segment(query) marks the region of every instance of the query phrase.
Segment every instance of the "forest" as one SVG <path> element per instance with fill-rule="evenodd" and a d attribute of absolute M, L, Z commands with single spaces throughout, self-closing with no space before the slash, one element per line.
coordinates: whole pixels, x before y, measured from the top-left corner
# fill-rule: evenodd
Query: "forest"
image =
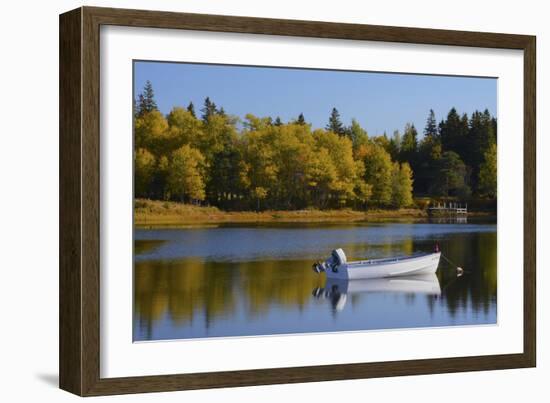
<path fill-rule="evenodd" d="M 413 124 L 406 124 L 402 132 L 371 135 L 353 118 L 348 126 L 342 121 L 338 110 L 334 107 L 327 118 L 326 128 L 313 128 L 301 112 L 294 120 L 284 122 L 278 117 L 260 117 L 249 114 L 242 119 L 229 114 L 207 97 L 199 111 L 191 102 L 185 107 L 176 106 L 165 116 L 158 110 L 152 85 L 149 80 L 134 102 L 134 190 L 136 198 L 182 202 L 204 206 L 214 206 L 224 210 L 246 211 L 349 208 L 359 210 L 374 208 L 395 209 L 412 206 L 414 197 L 450 197 L 463 201 L 475 198 L 495 199 L 497 187 L 497 119 L 487 111 L 474 111 L 471 115 L 461 114 L 453 107 L 444 119 L 437 121 L 433 110 L 429 110 L 422 138 Z"/>

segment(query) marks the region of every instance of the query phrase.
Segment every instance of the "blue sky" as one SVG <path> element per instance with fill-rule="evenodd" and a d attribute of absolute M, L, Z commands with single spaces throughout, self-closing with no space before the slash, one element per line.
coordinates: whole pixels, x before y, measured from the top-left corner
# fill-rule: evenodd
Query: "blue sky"
<path fill-rule="evenodd" d="M 154 62 L 134 62 L 134 78 L 135 94 L 141 92 L 146 81 L 151 80 L 154 89 L 156 101 L 161 112 L 167 113 L 175 106 L 186 106 L 192 100 L 198 114 L 207 95 L 218 107 L 222 106 L 228 114 L 236 115 L 242 118 L 249 112 L 257 116 L 280 116 L 284 122 L 296 118 L 301 112 L 314 128 L 322 128 L 327 124 L 329 115 L 334 106 L 338 109 L 344 124 L 348 125 L 354 117 L 372 135 L 381 134 L 385 131 L 390 135 L 396 128 L 402 132 L 407 121 L 413 123 L 422 133 L 430 108 L 434 110 L 438 121 L 445 117 L 451 107 L 456 107 L 459 112 L 471 114 L 474 110 L 488 109 L 493 116 L 497 116 L 497 80 L 492 78 L 475 78 L 467 77 L 316 70 Z"/>

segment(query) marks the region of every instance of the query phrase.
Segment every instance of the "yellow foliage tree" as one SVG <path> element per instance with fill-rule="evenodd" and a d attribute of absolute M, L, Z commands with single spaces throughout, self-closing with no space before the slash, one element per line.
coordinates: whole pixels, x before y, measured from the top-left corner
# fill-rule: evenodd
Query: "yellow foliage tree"
<path fill-rule="evenodd" d="M 412 172 L 409 163 L 405 162 L 401 164 L 394 162 L 392 176 L 392 205 L 397 208 L 400 208 L 410 206 L 413 202 L 412 195 L 413 183 Z"/>
<path fill-rule="evenodd" d="M 147 197 L 155 171 L 156 164 L 155 157 L 146 149 L 142 148 L 138 148 L 135 153 L 134 162 L 134 173 L 135 177 L 134 186 L 134 190 L 136 197 Z"/>
<path fill-rule="evenodd" d="M 201 201 L 205 199 L 205 185 L 203 180 L 204 158 L 200 152 L 188 145 L 184 145 L 173 153 L 169 166 L 167 180 L 167 188 L 171 195 L 178 198 L 182 201 L 188 200 L 193 201 L 197 200 Z"/>

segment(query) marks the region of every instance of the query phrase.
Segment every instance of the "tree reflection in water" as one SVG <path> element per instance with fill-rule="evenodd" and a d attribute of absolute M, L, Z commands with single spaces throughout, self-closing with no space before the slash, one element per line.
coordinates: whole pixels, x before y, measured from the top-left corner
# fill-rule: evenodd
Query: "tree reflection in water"
<path fill-rule="evenodd" d="M 302 315 L 308 315 L 309 310 L 320 306 L 319 291 L 325 287 L 325 277 L 315 274 L 311 269 L 312 260 L 256 260 L 241 262 L 219 262 L 197 258 L 137 260 L 134 266 L 134 300 L 135 340 L 154 340 L 153 331 L 159 323 L 168 321 L 172 327 L 182 329 L 196 327 L 195 320 L 200 320 L 203 327 L 207 328 L 218 321 L 239 320 L 239 327 L 248 321 L 274 320 L 271 310 L 281 315 L 277 323 L 270 323 L 268 327 L 277 331 L 266 331 L 261 334 L 293 332 L 292 325 L 288 329 L 284 314 L 298 311 Z M 444 254 L 466 270 L 466 274 L 457 280 L 455 270 L 442 260 L 436 277 L 441 289 L 441 294 L 404 291 L 379 290 L 377 293 L 402 294 L 398 302 L 433 313 L 442 307 L 447 314 L 449 326 L 454 323 L 454 318 L 467 312 L 475 317 L 486 316 L 489 322 L 496 321 L 497 275 L 496 232 L 481 232 L 477 233 L 457 233 L 438 239 Z M 415 240 L 411 238 L 398 243 L 387 242 L 376 245 L 347 245 L 345 249 L 351 259 L 364 256 L 366 247 L 373 255 L 380 256 L 424 250 L 430 250 L 433 239 Z M 367 304 L 366 298 L 378 291 L 369 289 L 362 291 L 346 294 L 345 309 L 355 312 L 359 321 L 370 320 L 362 315 L 361 306 Z M 163 243 L 159 241 L 136 241 L 135 250 L 137 255 L 143 251 L 150 251 Z M 327 316 L 338 317 L 338 300 L 330 304 L 324 301 Z M 347 330 L 347 325 L 334 321 L 334 330 Z M 313 323 L 310 331 L 327 330 L 326 323 L 318 330 Z M 377 324 L 370 322 L 365 328 L 377 328 Z M 382 306 L 390 316 L 391 307 Z M 490 317 L 493 311 L 495 316 L 494 321 Z M 242 334 L 250 334 L 244 329 Z"/>

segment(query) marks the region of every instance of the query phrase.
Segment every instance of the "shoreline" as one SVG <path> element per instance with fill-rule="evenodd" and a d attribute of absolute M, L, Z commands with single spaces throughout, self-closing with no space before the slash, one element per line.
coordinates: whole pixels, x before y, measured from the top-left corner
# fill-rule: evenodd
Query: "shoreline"
<path fill-rule="evenodd" d="M 248 223 L 252 224 L 265 223 L 329 223 L 367 221 L 384 221 L 388 220 L 403 221 L 424 221 L 430 218 L 425 210 L 413 208 L 394 210 L 374 209 L 366 211 L 358 211 L 349 209 L 335 210 L 321 210 L 311 209 L 286 211 L 280 210 L 256 212 L 252 211 L 224 211 L 214 207 L 205 207 L 173 202 L 167 202 L 138 199 L 135 203 L 134 210 L 134 227 L 142 228 L 161 227 L 169 227 L 211 224 L 231 224 Z M 467 217 L 489 216 L 493 213 L 473 212 L 467 214 Z M 439 220 L 446 217 L 433 217 Z"/>

